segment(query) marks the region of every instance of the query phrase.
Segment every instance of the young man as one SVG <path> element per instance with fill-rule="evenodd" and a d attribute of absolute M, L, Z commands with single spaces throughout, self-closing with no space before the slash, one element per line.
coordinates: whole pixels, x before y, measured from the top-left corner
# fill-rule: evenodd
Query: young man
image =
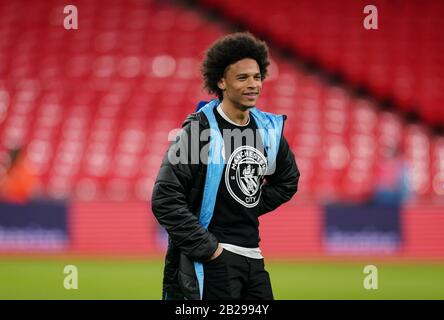
<path fill-rule="evenodd" d="M 210 93 L 217 95 L 218 100 L 212 100 L 197 112 L 188 116 L 176 141 L 172 143 L 163 161 L 153 190 L 152 209 L 157 219 L 169 234 L 169 243 L 164 272 L 163 299 L 273 299 L 269 275 L 265 268 L 259 245 L 258 217 L 273 210 L 290 199 L 296 192 L 300 174 L 293 155 L 283 135 L 285 116 L 262 112 L 255 107 L 262 88 L 262 83 L 266 76 L 269 63 L 267 45 L 248 33 L 236 33 L 217 40 L 207 51 L 202 67 L 202 72 L 205 86 Z"/>

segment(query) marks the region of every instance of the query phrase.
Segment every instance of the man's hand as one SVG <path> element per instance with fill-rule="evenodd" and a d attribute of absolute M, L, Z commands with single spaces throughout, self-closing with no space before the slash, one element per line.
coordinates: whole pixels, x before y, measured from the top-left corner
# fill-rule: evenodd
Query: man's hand
<path fill-rule="evenodd" d="M 218 246 L 216 250 L 210 258 L 209 260 L 206 261 L 211 261 L 215 259 L 222 253 L 224 249 L 223 248 L 219 243 Z"/>

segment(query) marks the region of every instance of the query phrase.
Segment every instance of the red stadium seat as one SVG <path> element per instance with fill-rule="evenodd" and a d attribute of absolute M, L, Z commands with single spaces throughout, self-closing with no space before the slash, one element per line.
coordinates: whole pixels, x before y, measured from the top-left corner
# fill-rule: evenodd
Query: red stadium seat
<path fill-rule="evenodd" d="M 208 45 L 225 32 L 220 25 L 209 23 L 194 12 L 166 4 L 135 1 L 112 1 L 104 7 L 101 1 L 79 1 L 82 11 L 79 30 L 69 31 L 63 29 L 62 1 L 48 2 L 22 1 L 0 3 L 0 153 L 17 146 L 27 146 L 29 159 L 35 167 L 43 185 L 42 196 L 60 199 L 69 197 L 85 200 L 103 199 L 110 200 L 148 199 L 163 156 L 169 144 L 168 137 L 194 108 L 198 101 L 211 99 L 203 90 L 198 65 Z M 300 190 L 302 196 L 324 199 L 346 198 L 359 200 L 369 196 L 375 183 L 372 173 L 380 158 L 379 151 L 386 146 L 403 142 L 407 158 L 413 168 L 414 192 L 419 197 L 444 196 L 443 142 L 431 136 L 423 127 L 405 125 L 396 114 L 381 112 L 369 101 L 355 98 L 344 89 L 327 84 L 315 76 L 307 74 L 271 50 L 272 61 L 259 106 L 266 110 L 285 114 L 289 117 L 285 127 L 285 135 L 295 153 L 302 174 Z M 255 6 L 233 0 L 223 1 L 205 0 L 208 4 L 221 7 L 224 13 L 237 19 L 247 19 L 253 30 L 269 32 L 281 44 L 296 48 L 301 54 L 317 58 L 328 69 L 342 71 L 352 80 L 370 86 L 381 96 L 395 94 L 407 111 L 414 105 L 420 106 L 430 121 L 437 121 L 444 113 L 434 107 L 443 103 L 442 92 L 434 85 L 442 80 L 442 57 L 434 52 L 443 46 L 436 41 L 441 35 L 429 26 L 418 22 L 418 29 L 410 28 L 413 37 L 425 43 L 418 57 L 409 53 L 418 42 L 410 42 L 397 21 L 389 22 L 383 19 L 396 15 L 394 10 L 382 14 L 381 29 L 385 22 L 396 29 L 379 34 L 365 33 L 354 26 L 361 23 L 362 9 L 359 3 L 303 1 L 282 1 L 282 6 L 270 6 L 270 1 L 258 1 Z M 433 10 L 417 11 L 429 14 L 433 26 L 442 24 L 436 17 L 443 7 L 437 3 Z M 401 16 L 407 22 L 416 11 L 416 5 L 407 4 Z M 381 1 L 381 8 L 392 9 L 390 4 Z M 249 15 L 241 14 L 244 5 Z"/>

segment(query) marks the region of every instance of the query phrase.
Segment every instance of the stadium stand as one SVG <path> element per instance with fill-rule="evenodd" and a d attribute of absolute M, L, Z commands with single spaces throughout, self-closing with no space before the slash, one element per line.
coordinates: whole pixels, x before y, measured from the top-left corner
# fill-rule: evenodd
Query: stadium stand
<path fill-rule="evenodd" d="M 199 0 L 198 2 L 220 10 L 224 16 L 241 23 L 253 31 L 270 37 L 279 45 L 289 49 L 307 59 L 314 60 L 327 70 L 339 73 L 350 82 L 366 87 L 376 96 L 383 99 L 392 99 L 405 112 L 415 112 L 430 124 L 444 124 L 444 114 L 442 106 L 444 102 L 444 63 L 442 53 L 444 49 L 444 23 L 442 19 L 444 12 L 444 2 L 435 0 L 421 1 L 414 0 L 404 1 L 379 0 L 371 2 L 360 0 L 335 0 L 326 2 L 321 0 L 284 0 L 277 3 L 265 0 L 254 1 L 254 6 L 249 2 L 235 1 Z M 376 6 L 378 13 L 378 30 L 367 30 L 362 26 L 365 17 L 364 8 L 369 4 Z"/>
<path fill-rule="evenodd" d="M 127 4 L 114 0 L 102 8 L 100 0 L 80 2 L 79 30 L 71 31 L 63 29 L 63 10 L 49 2 L 33 3 L 25 1 L 3 2 L 0 26 L 1 42 L 1 150 L 4 157 L 7 149 L 27 145 L 28 156 L 43 181 L 41 195 L 49 198 L 107 199 L 114 200 L 147 199 L 162 156 L 167 146 L 169 130 L 179 127 L 186 114 L 192 111 L 197 101 L 208 97 L 202 92 L 199 74 L 199 60 L 205 48 L 223 32 L 216 24 L 200 28 L 206 22 L 194 12 L 155 2 L 131 1 Z M 444 193 L 444 152 L 442 138 L 433 137 L 425 126 L 405 123 L 396 113 L 379 111 L 372 101 L 354 97 L 343 88 L 331 86 L 315 76 L 304 73 L 278 55 L 274 55 L 270 78 L 266 82 L 261 105 L 264 109 L 287 114 L 290 119 L 286 127 L 286 134 L 297 156 L 303 175 L 300 192 L 313 197 L 360 197 L 368 195 L 374 186 L 372 171 L 385 144 L 402 143 L 413 170 L 412 183 L 414 193 L 421 197 L 440 196 Z M 297 31 L 295 27 L 294 41 L 298 43 Z M 227 14 L 232 2 L 226 1 Z M 52 11 L 49 20 L 46 13 Z"/>

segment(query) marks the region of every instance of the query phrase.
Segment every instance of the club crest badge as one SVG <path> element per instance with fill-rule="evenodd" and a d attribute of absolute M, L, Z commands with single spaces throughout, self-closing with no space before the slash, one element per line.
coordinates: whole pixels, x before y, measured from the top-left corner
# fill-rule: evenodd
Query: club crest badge
<path fill-rule="evenodd" d="M 228 160 L 225 175 L 225 181 L 227 189 L 232 197 L 242 205 L 249 208 L 256 206 L 259 201 L 261 192 L 261 187 L 265 173 L 267 170 L 267 161 L 264 155 L 256 149 L 250 146 L 241 146 L 234 151 Z"/>

